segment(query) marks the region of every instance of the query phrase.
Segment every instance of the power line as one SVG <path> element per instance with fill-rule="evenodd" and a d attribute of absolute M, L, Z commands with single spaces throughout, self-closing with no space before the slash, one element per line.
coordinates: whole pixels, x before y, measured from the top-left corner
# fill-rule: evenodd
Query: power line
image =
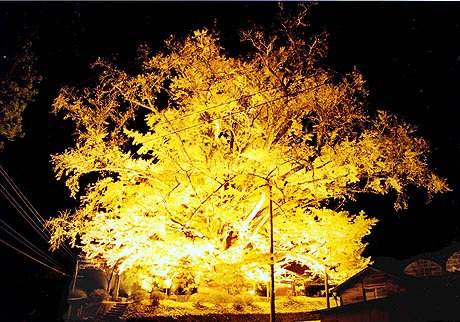
<path fill-rule="evenodd" d="M 27 212 L 14 197 L 14 196 L 10 194 L 4 186 L 0 182 L 0 191 L 10 203 L 17 211 L 35 231 L 46 243 L 49 241 L 49 238 L 40 227 L 40 224 L 43 225 L 44 220 L 35 209 L 35 217 L 39 222 L 38 224 Z M 9 177 L 7 178 L 7 174 L 5 170 L 0 166 L 0 174 L 2 174 L 5 179 L 7 179 L 10 185 L 14 190 L 20 198 L 26 205 L 30 212 L 32 212 L 33 206 L 27 201 L 20 196 L 24 194 L 22 194 L 19 189 Z M 60 252 L 68 259 L 73 260 L 75 255 L 67 248 L 63 248 Z M 15 230 L 16 234 L 20 236 L 24 240 L 28 240 L 21 235 Z M 7 226 L 11 229 L 14 229 L 10 226 Z M 2 222 L 7 225 L 3 220 Z"/>
<path fill-rule="evenodd" d="M 0 226 L 1 230 L 2 229 L 11 236 L 23 245 L 27 247 L 30 250 L 39 256 L 41 256 L 42 259 L 46 260 L 54 265 L 62 268 L 60 264 L 55 260 L 41 250 L 18 232 L 12 227 L 7 224 L 7 223 L 0 219 L 0 221 L 4 226 Z M 4 227 L 6 226 L 7 228 Z"/>
<path fill-rule="evenodd" d="M 6 245 L 22 254 L 27 257 L 39 263 L 48 268 L 65 276 L 70 277 L 72 276 L 70 275 L 65 273 L 43 262 L 24 252 L 17 248 L 5 241 L 1 239 L 0 238 L 0 242 L 4 243 Z"/>
<path fill-rule="evenodd" d="M 18 201 L 10 194 L 4 186 L 0 182 L 0 189 L 3 194 L 7 199 L 23 217 L 46 242 L 48 242 L 49 238 L 41 229 L 40 226 L 44 227 L 50 234 L 49 228 L 44 226 L 45 221 L 44 219 L 21 191 L 8 174 L 4 168 L 0 164 L 0 174 L 4 177 L 16 194 L 27 208 L 35 217 L 39 224 L 34 221 L 20 205 Z M 68 246 L 64 244 L 63 248 L 59 251 L 66 253 L 65 256 L 70 259 L 74 260 L 74 255 L 71 251 Z"/>
<path fill-rule="evenodd" d="M 0 182 L 0 190 L 5 197 L 10 203 L 27 222 L 37 233 L 40 237 L 41 237 L 46 241 L 47 241 L 47 237 L 35 221 L 34 221 L 14 198 Z"/>
<path fill-rule="evenodd" d="M 0 182 L 0 190 L 2 193 L 10 203 L 25 220 L 46 243 L 48 242 L 48 238 L 45 234 L 31 218 L 19 204 L 11 195 Z M 65 254 L 65 256 L 69 259 L 73 260 L 73 254 L 69 255 L 70 254 Z"/>
<path fill-rule="evenodd" d="M 23 202 L 26 206 L 39 222 L 43 225 L 45 221 L 32 205 L 30 202 L 24 195 L 13 181 L 9 176 L 8 174 L 0 164 L 0 173 L 6 180 Z"/>

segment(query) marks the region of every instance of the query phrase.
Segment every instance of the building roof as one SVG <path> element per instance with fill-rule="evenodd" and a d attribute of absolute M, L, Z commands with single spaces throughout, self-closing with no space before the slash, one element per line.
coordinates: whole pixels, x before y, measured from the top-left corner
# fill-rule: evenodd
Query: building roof
<path fill-rule="evenodd" d="M 387 270 L 376 267 L 372 265 L 365 268 L 342 283 L 333 288 L 333 291 L 338 292 L 340 292 L 352 285 L 363 277 L 367 275 L 369 275 L 373 273 L 382 273 L 391 276 L 396 279 L 399 280 L 404 280 L 408 278 L 411 279 L 411 277 L 407 276 L 403 276 L 403 274 L 393 274 L 391 273 Z"/>
<path fill-rule="evenodd" d="M 412 276 L 405 274 L 404 270 L 407 266 L 416 261 L 421 259 L 430 260 L 442 266 L 445 272 L 446 268 L 446 263 L 450 256 L 459 251 L 460 251 L 460 243 L 454 242 L 452 244 L 437 251 L 428 253 L 424 253 L 410 257 L 410 258 L 399 260 L 389 257 L 378 257 L 374 259 L 374 263 L 362 270 L 334 288 L 333 290 L 339 292 L 346 288 L 357 281 L 362 277 L 376 272 L 380 272 L 392 277 L 397 280 L 402 284 L 408 285 L 412 285 L 415 283 L 419 283 L 419 277 Z"/>
<path fill-rule="evenodd" d="M 451 244 L 438 250 L 431 252 L 422 253 L 411 257 L 407 259 L 403 260 L 403 262 L 407 262 L 406 266 L 412 262 L 421 259 L 426 259 L 431 260 L 441 265 L 445 270 L 447 259 L 455 253 L 460 251 L 460 243 L 456 242 L 452 242 Z"/>

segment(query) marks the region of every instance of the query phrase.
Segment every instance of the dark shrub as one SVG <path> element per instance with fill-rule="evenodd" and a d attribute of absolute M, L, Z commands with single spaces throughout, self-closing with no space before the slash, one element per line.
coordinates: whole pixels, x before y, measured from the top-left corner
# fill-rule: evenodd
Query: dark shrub
<path fill-rule="evenodd" d="M 87 298 L 87 295 L 85 291 L 81 289 L 76 289 L 74 290 L 69 292 L 68 298 Z"/>
<path fill-rule="evenodd" d="M 139 303 L 143 301 L 144 300 L 148 300 L 150 296 L 149 297 L 149 293 L 144 290 L 137 290 L 131 295 L 131 299 L 136 303 Z"/>
<path fill-rule="evenodd" d="M 162 293 L 153 291 L 153 292 L 150 293 L 150 297 L 151 305 L 152 306 L 156 308 L 160 305 L 160 300 L 165 298 L 165 295 Z"/>
<path fill-rule="evenodd" d="M 96 303 L 100 303 L 105 300 L 108 300 L 110 296 L 109 296 L 108 292 L 104 289 L 97 289 L 93 291 L 90 294 L 89 298 L 91 302 Z"/>
<path fill-rule="evenodd" d="M 234 300 L 233 307 L 236 311 L 240 312 L 245 310 L 245 308 L 252 305 L 254 301 L 254 299 L 252 296 L 238 295 L 234 297 Z"/>

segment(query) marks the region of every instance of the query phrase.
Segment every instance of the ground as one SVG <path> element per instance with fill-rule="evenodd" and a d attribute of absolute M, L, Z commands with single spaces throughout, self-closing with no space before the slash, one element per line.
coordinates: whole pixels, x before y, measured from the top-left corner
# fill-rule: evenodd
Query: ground
<path fill-rule="evenodd" d="M 257 297 L 240 297 L 236 296 L 232 302 L 222 303 L 212 303 L 214 300 L 207 301 L 203 298 L 195 297 L 186 302 L 180 302 L 168 299 L 161 300 L 158 307 L 151 306 L 149 301 L 145 300 L 140 303 L 132 303 L 129 307 L 125 317 L 134 318 L 143 318 L 151 316 L 171 316 L 176 317 L 180 316 L 224 314 L 270 314 L 270 303 L 267 298 Z M 275 305 L 276 313 L 287 313 L 308 312 L 326 308 L 326 301 L 324 297 L 317 298 L 301 296 L 284 296 L 276 298 Z M 330 306 L 335 306 L 333 299 Z"/>

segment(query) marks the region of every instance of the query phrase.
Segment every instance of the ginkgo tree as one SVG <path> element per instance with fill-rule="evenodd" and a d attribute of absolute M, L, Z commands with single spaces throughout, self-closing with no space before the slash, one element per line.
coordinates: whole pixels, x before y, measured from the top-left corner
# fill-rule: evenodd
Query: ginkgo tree
<path fill-rule="evenodd" d="M 241 33 L 241 40 L 249 45 L 241 56 L 225 54 L 217 32 L 204 29 L 196 31 L 182 39 L 168 38 L 162 51 L 155 52 L 146 47 L 141 47 L 142 72 L 129 74 L 106 61 L 98 60 L 94 65 L 102 70 L 97 85 L 83 89 L 63 87 L 54 103 L 54 112 L 75 123 L 75 145 L 52 157 L 57 179 L 65 179 L 72 196 L 81 200 L 78 209 L 62 213 L 46 223 L 52 229 L 51 246 L 54 250 L 67 240 L 86 256 L 129 276 L 147 290 L 158 284 L 168 285 L 175 276 L 186 274 L 198 285 L 229 286 L 268 278 L 270 201 L 273 207 L 275 263 L 277 268 L 296 262 L 306 265 L 313 274 L 326 274 L 337 283 L 368 264 L 371 259 L 361 256 L 365 245 L 363 240 L 377 220 L 360 213 L 352 214 L 345 208 L 361 193 L 387 194 L 393 190 L 396 194 L 395 209 L 407 207 L 407 186 L 425 189 L 430 195 L 450 190 L 444 180 L 435 175 L 427 165 L 428 143 L 416 135 L 413 127 L 387 112 L 367 110 L 365 81 L 357 70 L 341 76 L 321 66 L 327 51 L 325 34 L 307 36 L 304 7 L 295 17 L 280 14 L 269 31 L 255 27 Z"/>

